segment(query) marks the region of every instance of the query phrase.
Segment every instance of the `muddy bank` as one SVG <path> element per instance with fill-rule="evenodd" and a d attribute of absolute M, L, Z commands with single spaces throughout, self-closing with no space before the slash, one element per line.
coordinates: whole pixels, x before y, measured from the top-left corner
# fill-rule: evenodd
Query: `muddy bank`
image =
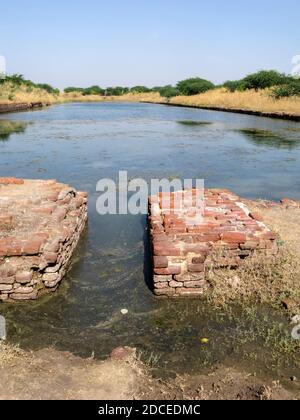
<path fill-rule="evenodd" d="M 156 103 L 156 104 L 169 106 L 178 107 L 190 108 L 207 110 L 241 114 L 257 116 L 276 119 L 290 120 L 291 121 L 300 122 L 300 113 L 299 115 L 277 112 L 267 112 L 244 109 L 228 108 L 217 106 L 205 106 L 195 105 L 183 104 L 163 102 L 147 101 L 140 101 L 143 103 Z"/>
<path fill-rule="evenodd" d="M 31 103 L 18 103 L 4 104 L 0 104 L 0 114 L 4 113 L 19 112 L 23 111 L 32 110 L 49 106 L 51 105 L 49 103 L 39 102 L 33 102 Z"/>
<path fill-rule="evenodd" d="M 166 381 L 154 378 L 150 369 L 139 360 L 134 349 L 127 348 L 115 350 L 108 360 L 102 362 L 92 359 L 83 359 L 68 353 L 58 351 L 54 349 L 47 349 L 36 352 L 27 352 L 0 343 L 0 400 L 80 400 L 84 399 L 95 400 L 135 399 L 140 400 L 217 400 L 289 400 L 299 398 L 299 390 L 294 386 L 284 386 L 278 381 L 264 381 L 256 377 L 254 373 L 220 365 L 216 366 L 209 372 L 196 375 L 177 376 L 173 379 Z"/>

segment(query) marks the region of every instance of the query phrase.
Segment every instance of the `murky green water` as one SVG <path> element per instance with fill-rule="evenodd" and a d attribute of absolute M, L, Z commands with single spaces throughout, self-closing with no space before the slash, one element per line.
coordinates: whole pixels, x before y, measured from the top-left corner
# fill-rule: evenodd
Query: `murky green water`
<path fill-rule="evenodd" d="M 73 266 L 57 293 L 38 302 L 15 305 L 1 304 L 0 312 L 8 318 L 8 338 L 26 348 L 52 346 L 84 356 L 106 357 L 115 346 L 122 345 L 136 346 L 142 353 L 142 358 L 155 366 L 164 366 L 167 372 L 181 372 L 199 370 L 218 362 L 230 363 L 236 359 L 259 371 L 281 372 L 286 376 L 299 373 L 290 337 L 291 327 L 282 315 L 260 308 L 248 313 L 242 313 L 236 308 L 232 314 L 218 310 L 213 310 L 204 302 L 197 300 L 168 301 L 155 299 L 148 287 L 149 277 L 149 258 L 145 216 L 99 216 L 96 212 L 96 182 L 103 177 L 117 179 L 119 170 L 128 170 L 130 177 L 141 177 L 146 179 L 166 177 L 205 178 L 207 187 L 226 187 L 245 197 L 275 199 L 285 197 L 300 198 L 299 170 L 300 166 L 300 131 L 297 123 L 248 116 L 145 104 L 72 104 L 57 106 L 39 111 L 1 116 L 0 127 L 9 122 L 18 129 L 0 141 L 0 176 L 15 176 L 29 178 L 54 178 L 89 192 L 89 225 L 73 260 Z M 210 339 L 205 346 L 199 342 L 204 336 Z M 125 308 L 130 311 L 124 317 L 120 311 Z M 17 128 L 26 125 L 25 132 Z M 286 351 L 286 342 L 292 349 Z"/>

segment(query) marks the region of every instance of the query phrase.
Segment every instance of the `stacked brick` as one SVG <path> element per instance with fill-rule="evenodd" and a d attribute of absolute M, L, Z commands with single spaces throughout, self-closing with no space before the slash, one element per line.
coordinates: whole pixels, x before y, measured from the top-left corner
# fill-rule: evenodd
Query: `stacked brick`
<path fill-rule="evenodd" d="M 149 224 L 153 257 L 154 285 L 154 293 L 158 296 L 178 297 L 183 296 L 197 296 L 202 295 L 209 285 L 207 277 L 209 269 L 236 268 L 242 264 L 245 259 L 250 257 L 257 253 L 261 253 L 267 256 L 274 255 L 278 252 L 276 236 L 263 222 L 260 216 L 251 212 L 238 196 L 225 189 L 219 190 L 204 190 L 202 210 L 202 216 L 191 223 L 191 215 L 196 213 L 197 200 L 177 200 L 178 196 L 189 193 L 192 198 L 197 191 L 181 191 L 174 193 L 163 193 L 149 198 Z"/>
<path fill-rule="evenodd" d="M 48 181 L 38 180 L 23 180 L 12 178 L 0 178 L 0 301 L 14 301 L 33 300 L 48 291 L 55 291 L 65 274 L 72 255 L 87 221 L 87 193 L 79 192 L 67 185 L 59 183 L 53 180 Z"/>

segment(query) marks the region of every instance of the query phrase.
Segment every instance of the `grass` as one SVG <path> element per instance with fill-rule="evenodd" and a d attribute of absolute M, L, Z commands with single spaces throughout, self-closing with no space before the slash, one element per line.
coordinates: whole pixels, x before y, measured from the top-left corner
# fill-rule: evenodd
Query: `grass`
<path fill-rule="evenodd" d="M 229 302 L 241 302 L 245 303 L 251 301 L 258 303 L 270 303 L 274 306 L 278 307 L 282 306 L 282 302 L 287 299 L 292 303 L 288 309 L 291 315 L 300 311 L 300 247 L 298 238 L 300 234 L 300 204 L 286 210 L 285 206 L 279 204 L 269 206 L 259 202 L 252 204 L 252 210 L 258 212 L 263 215 L 266 224 L 279 234 L 280 238 L 278 242 L 280 249 L 278 256 L 266 258 L 265 256 L 257 254 L 250 259 L 245 260 L 244 264 L 236 270 L 212 270 L 209 274 L 209 278 L 213 288 L 209 299 L 213 302 L 219 305 L 225 305 Z"/>
<path fill-rule="evenodd" d="M 24 85 L 18 86 L 10 82 L 6 82 L 0 85 L 0 105 L 5 104 L 42 102 L 47 103 L 55 103 L 58 99 L 58 95 L 50 94 L 43 89 L 38 88 Z"/>
<path fill-rule="evenodd" d="M 268 90 L 257 92 L 253 90 L 242 92 L 228 92 L 225 88 L 212 90 L 203 94 L 192 96 L 181 96 L 170 99 L 170 103 L 193 106 L 212 107 L 218 107 L 228 109 L 238 109 L 271 113 L 285 113 L 299 115 L 300 113 L 300 97 L 288 98 L 276 100 L 271 97 Z"/>

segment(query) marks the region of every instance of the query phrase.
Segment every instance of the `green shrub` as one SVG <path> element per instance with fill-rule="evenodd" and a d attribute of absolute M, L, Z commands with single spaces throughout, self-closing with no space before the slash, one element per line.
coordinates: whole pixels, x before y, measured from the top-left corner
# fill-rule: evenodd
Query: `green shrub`
<path fill-rule="evenodd" d="M 286 75 L 273 70 L 268 71 L 264 70 L 251 74 L 245 77 L 242 81 L 246 89 L 255 89 L 256 91 L 260 89 L 264 89 L 285 84 L 288 78 Z"/>
<path fill-rule="evenodd" d="M 122 87 L 118 86 L 116 87 L 109 87 L 105 90 L 105 94 L 108 96 L 120 96 L 129 92 L 130 90 L 130 89 L 126 87 Z"/>
<path fill-rule="evenodd" d="M 130 92 L 135 93 L 147 93 L 151 92 L 151 89 L 147 88 L 149 87 L 143 86 L 135 86 L 130 89 Z"/>
<path fill-rule="evenodd" d="M 178 82 L 176 87 L 182 95 L 186 95 L 189 96 L 199 94 L 199 93 L 203 93 L 215 87 L 213 83 L 204 79 L 198 78 L 199 77 L 195 78 L 192 78 L 188 79 Z"/>
<path fill-rule="evenodd" d="M 240 91 L 244 91 L 245 89 L 245 85 L 243 81 L 244 80 L 238 80 L 236 81 L 227 81 L 221 86 L 223 87 L 227 89 L 227 90 L 231 92 Z"/>
<path fill-rule="evenodd" d="M 159 89 L 159 92 L 162 97 L 168 98 L 168 99 L 173 97 L 178 96 L 180 95 L 180 91 L 176 88 L 170 85 L 168 85 Z"/>
<path fill-rule="evenodd" d="M 289 83 L 279 86 L 275 87 L 272 91 L 272 96 L 276 99 L 284 98 L 289 97 L 296 96 L 300 96 L 300 79 L 293 79 L 295 80 L 291 80 Z"/>
<path fill-rule="evenodd" d="M 81 93 L 85 90 L 83 88 L 75 87 L 68 87 L 64 89 L 64 92 L 67 93 L 71 93 L 76 92 Z"/>
<path fill-rule="evenodd" d="M 96 85 L 95 85 L 88 88 L 86 88 L 81 91 L 84 96 L 92 95 L 96 95 L 103 96 L 105 93 L 104 89 L 103 89 Z"/>
<path fill-rule="evenodd" d="M 50 94 L 58 94 L 59 92 L 59 90 L 52 87 L 51 85 L 47 84 L 36 84 L 35 86 L 38 88 L 46 91 Z M 28 86 L 30 86 L 29 84 Z"/>

